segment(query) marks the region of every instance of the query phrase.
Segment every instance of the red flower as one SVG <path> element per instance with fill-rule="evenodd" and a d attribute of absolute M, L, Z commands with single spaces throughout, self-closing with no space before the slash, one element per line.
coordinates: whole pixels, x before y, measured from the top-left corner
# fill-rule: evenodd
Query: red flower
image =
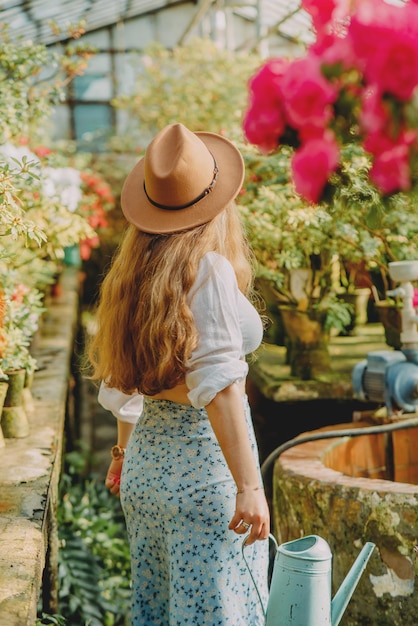
<path fill-rule="evenodd" d="M 337 169 L 339 161 L 339 149 L 334 136 L 329 130 L 322 138 L 313 139 L 307 142 L 299 149 L 294 154 L 292 161 L 292 170 L 296 191 L 309 201 L 316 203 L 320 200 L 322 193 L 330 174 Z"/>
<path fill-rule="evenodd" d="M 33 152 L 39 157 L 41 158 L 45 158 L 46 157 L 52 153 L 52 150 L 45 146 L 40 146 L 33 148 Z"/>

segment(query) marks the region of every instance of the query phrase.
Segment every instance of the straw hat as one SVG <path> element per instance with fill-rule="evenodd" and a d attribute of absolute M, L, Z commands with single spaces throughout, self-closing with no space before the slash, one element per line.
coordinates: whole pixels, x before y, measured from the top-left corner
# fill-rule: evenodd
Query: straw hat
<path fill-rule="evenodd" d="M 193 133 L 181 124 L 174 124 L 166 127 L 158 133 L 149 145 L 144 156 L 135 166 L 126 179 L 122 192 L 121 201 L 122 210 L 127 220 L 143 232 L 162 234 L 186 230 L 208 222 L 218 214 L 236 197 L 242 186 L 244 175 L 244 164 L 241 154 L 230 141 L 219 135 L 207 132 Z"/>

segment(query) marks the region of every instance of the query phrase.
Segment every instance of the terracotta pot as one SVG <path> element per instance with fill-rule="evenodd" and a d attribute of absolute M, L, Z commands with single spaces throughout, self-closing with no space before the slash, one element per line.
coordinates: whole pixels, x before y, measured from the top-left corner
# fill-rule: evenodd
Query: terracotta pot
<path fill-rule="evenodd" d="M 26 412 L 23 405 L 23 393 L 26 371 L 24 369 L 11 372 L 6 372 L 8 377 L 8 387 L 1 416 L 1 427 L 5 438 L 22 438 L 28 436 L 29 432 L 29 424 Z"/>

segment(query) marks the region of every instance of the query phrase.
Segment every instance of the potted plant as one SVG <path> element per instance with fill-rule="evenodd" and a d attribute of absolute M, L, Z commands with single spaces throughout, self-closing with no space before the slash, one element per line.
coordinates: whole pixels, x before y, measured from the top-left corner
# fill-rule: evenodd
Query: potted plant
<path fill-rule="evenodd" d="M 38 328 L 38 320 L 44 309 L 42 302 L 42 293 L 35 288 L 30 288 L 20 280 L 19 272 L 10 269 L 8 274 L 3 274 L 2 285 L 2 345 L 0 363 L 0 376 L 7 381 L 8 387 L 3 408 L 1 421 L 4 437 L 24 437 L 30 432 L 24 404 L 25 395 L 24 388 L 28 389 L 28 381 L 37 364 L 30 351 L 30 344 L 33 337 Z M 28 391 L 25 397 L 28 401 Z"/>
<path fill-rule="evenodd" d="M 290 152 L 285 150 L 274 156 L 260 154 L 245 145 L 242 149 L 246 163 L 246 179 L 243 190 L 239 198 L 240 209 L 257 263 L 257 284 L 272 316 L 279 312 L 287 340 L 288 356 L 292 374 L 304 378 L 310 378 L 331 371 L 328 349 L 330 332 L 340 332 L 349 324 L 351 307 L 337 298 L 338 276 L 338 241 L 334 238 L 335 223 L 330 213 L 323 208 L 311 206 L 296 193 L 289 177 L 289 164 Z"/>
<path fill-rule="evenodd" d="M 269 59 L 251 79 L 249 85 L 249 104 L 243 123 L 246 138 L 266 154 L 273 155 L 291 149 L 290 177 L 298 194 L 314 206 L 325 207 L 332 217 L 335 225 L 334 236 L 340 237 L 342 258 L 358 257 L 370 263 L 369 270 L 380 274 L 384 293 L 388 289 L 387 263 L 393 259 L 417 258 L 415 219 L 408 225 L 406 220 L 412 216 L 413 197 L 417 197 L 418 179 L 417 90 L 418 73 L 407 61 L 418 54 L 418 6 L 412 2 L 396 6 L 381 0 L 371 0 L 371 3 L 338 3 L 326 10 L 317 2 L 301 2 L 311 16 L 317 38 L 303 57 L 292 60 L 283 58 Z M 411 69 L 405 73 L 397 71 L 400 66 Z"/>
<path fill-rule="evenodd" d="M 1 425 L 4 437 L 9 438 L 19 438 L 26 437 L 29 433 L 29 424 L 24 405 L 23 389 L 24 389 L 27 368 L 34 368 L 34 361 L 29 352 L 27 339 L 19 328 L 15 327 L 10 327 L 5 334 L 6 341 L 0 364 L 1 374 L 7 381 L 8 387 L 1 416 Z"/>

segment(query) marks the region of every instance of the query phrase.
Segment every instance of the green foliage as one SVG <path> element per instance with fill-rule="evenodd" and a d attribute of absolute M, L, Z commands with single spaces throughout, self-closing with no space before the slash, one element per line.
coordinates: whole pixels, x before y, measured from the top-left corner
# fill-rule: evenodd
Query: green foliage
<path fill-rule="evenodd" d="M 63 94 L 63 87 L 84 69 L 86 61 L 93 53 L 92 48 L 86 45 L 69 45 L 55 52 L 41 44 L 36 44 L 30 40 L 13 40 L 7 26 L 2 24 L 0 30 L 0 144 L 23 135 L 41 135 L 53 105 L 59 101 Z M 78 37 L 83 33 L 80 25 L 69 26 L 65 38 Z M 51 29 L 55 28 L 51 23 Z"/>
<path fill-rule="evenodd" d="M 335 236 L 339 239 L 340 254 L 343 258 L 359 262 L 364 261 L 367 268 L 379 270 L 385 290 L 393 286 L 389 277 L 388 263 L 392 261 L 413 260 L 418 258 L 418 215 L 416 209 L 417 192 L 406 194 L 400 192 L 384 199 L 369 181 L 368 177 L 369 161 L 359 146 L 347 145 L 343 152 L 343 169 L 336 175 L 342 183 L 335 187 L 332 201 L 328 207 L 329 212 L 335 224 Z"/>
<path fill-rule="evenodd" d="M 115 107 L 128 113 L 130 122 L 128 131 L 123 140 L 125 147 L 129 144 L 129 137 L 141 141 L 148 140 L 169 123 L 181 122 L 194 131 L 202 130 L 220 133 L 224 132 L 229 137 L 234 134 L 242 136 L 241 125 L 243 112 L 247 104 L 247 81 L 260 63 L 260 57 L 248 53 L 240 54 L 219 48 L 209 40 L 195 39 L 184 45 L 168 50 L 158 43 L 154 43 L 145 50 L 140 62 L 136 65 L 137 85 L 134 93 L 116 98 L 113 103 Z"/>
<path fill-rule="evenodd" d="M 58 511 L 58 526 L 60 542 L 59 565 L 59 605 L 60 613 L 65 616 L 67 626 L 123 626 L 129 623 L 128 619 L 130 602 L 130 559 L 124 519 L 118 499 L 111 495 L 105 487 L 102 479 L 98 480 L 93 476 L 83 477 L 87 453 L 73 452 L 66 455 L 66 472 L 62 477 L 60 491 L 61 496 Z"/>
<path fill-rule="evenodd" d="M 271 155 L 260 154 L 251 147 L 243 145 L 241 149 L 245 158 L 247 171 L 244 191 L 239 198 L 243 218 L 247 228 L 248 236 L 258 262 L 258 277 L 269 281 L 281 299 L 304 310 L 322 309 L 325 326 L 339 330 L 349 312 L 346 305 L 333 296 L 344 288 L 350 290 L 355 273 L 346 272 L 346 268 L 356 266 L 380 273 L 385 291 L 391 286 L 388 270 L 388 262 L 397 260 L 416 259 L 418 255 L 418 215 L 415 209 L 415 200 L 412 195 L 396 194 L 385 200 L 370 183 L 368 176 L 370 161 L 360 146 L 350 145 L 344 147 L 342 166 L 331 182 L 326 200 L 322 205 L 311 205 L 295 194 L 290 174 L 290 162 L 293 152 L 284 146 L 278 153 Z M 295 298 L 291 290 L 292 274 L 303 267 L 311 272 L 311 280 L 307 282 L 303 300 Z"/>
<path fill-rule="evenodd" d="M 42 614 L 36 623 L 36 626 L 50 625 L 65 626 L 67 622 L 65 618 L 61 615 L 57 614 L 50 615 L 43 613 Z"/>

